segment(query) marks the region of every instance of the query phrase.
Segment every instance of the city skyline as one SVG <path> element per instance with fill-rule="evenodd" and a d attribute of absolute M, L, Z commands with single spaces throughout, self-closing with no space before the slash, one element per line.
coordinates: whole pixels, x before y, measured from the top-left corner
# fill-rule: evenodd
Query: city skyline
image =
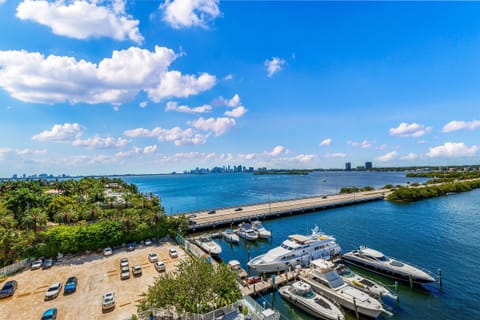
<path fill-rule="evenodd" d="M 237 2 L 177 0 L 153 2 L 129 2 L 122 0 L 103 2 L 89 0 L 58 2 L 40 0 L 0 1 L 0 160 L 0 177 L 10 177 L 14 174 L 50 172 L 54 175 L 96 175 L 182 172 L 190 167 L 213 168 L 241 162 L 246 167 L 281 169 L 345 168 L 345 163 L 360 164 L 371 162 L 377 167 L 472 165 L 480 162 L 478 102 L 480 31 L 480 3 L 352 2 Z"/>

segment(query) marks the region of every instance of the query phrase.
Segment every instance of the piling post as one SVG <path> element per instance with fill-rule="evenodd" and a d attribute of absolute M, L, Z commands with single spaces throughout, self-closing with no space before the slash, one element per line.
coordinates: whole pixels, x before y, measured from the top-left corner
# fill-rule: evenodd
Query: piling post
<path fill-rule="evenodd" d="M 438 269 L 437 274 L 438 272 L 438 281 L 440 288 L 443 288 L 443 284 L 442 275 L 441 269 Z"/>
<path fill-rule="evenodd" d="M 412 290 L 413 286 L 413 279 L 411 274 L 409 274 L 409 281 L 410 287 Z"/>
<path fill-rule="evenodd" d="M 359 319 L 358 307 L 357 306 L 356 299 L 357 298 L 353 297 L 354 309 L 356 317 L 357 320 Z"/>
<path fill-rule="evenodd" d="M 395 293 L 398 295 L 398 281 L 395 281 L 394 286 Z"/>

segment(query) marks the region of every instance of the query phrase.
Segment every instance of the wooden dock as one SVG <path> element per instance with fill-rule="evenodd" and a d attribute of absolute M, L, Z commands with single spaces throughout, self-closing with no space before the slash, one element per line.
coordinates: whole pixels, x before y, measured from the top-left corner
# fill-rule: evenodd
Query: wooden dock
<path fill-rule="evenodd" d="M 242 294 L 252 296 L 258 295 L 274 290 L 280 286 L 284 285 L 293 280 L 297 278 L 299 272 L 292 271 L 289 271 L 278 274 L 280 275 L 273 275 L 259 282 L 253 284 L 249 284 L 243 279 L 239 284 Z"/>
<path fill-rule="evenodd" d="M 272 219 L 280 216 L 301 214 L 338 207 L 357 204 L 372 201 L 383 200 L 389 190 L 372 190 L 374 191 L 358 192 L 354 193 L 312 197 L 256 204 L 224 208 L 181 213 L 190 219 L 189 230 L 193 232 L 225 226 L 230 226 L 245 221 Z"/>

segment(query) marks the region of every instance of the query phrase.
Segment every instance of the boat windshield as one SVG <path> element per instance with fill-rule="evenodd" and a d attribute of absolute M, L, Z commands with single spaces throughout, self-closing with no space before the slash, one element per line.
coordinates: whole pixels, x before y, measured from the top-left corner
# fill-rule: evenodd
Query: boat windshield
<path fill-rule="evenodd" d="M 338 288 L 344 285 L 344 283 L 342 279 L 338 274 L 336 271 L 332 270 L 325 273 L 325 277 L 329 283 L 330 287 L 334 289 Z"/>
<path fill-rule="evenodd" d="M 311 290 L 309 291 L 299 292 L 299 295 L 303 297 L 308 299 L 312 299 L 316 296 L 314 292 Z"/>
<path fill-rule="evenodd" d="M 388 261 L 389 259 L 385 256 L 380 256 L 382 257 L 377 257 L 377 260 L 382 261 Z"/>
<path fill-rule="evenodd" d="M 295 249 L 285 244 L 282 244 L 281 247 L 287 250 L 293 250 Z"/>

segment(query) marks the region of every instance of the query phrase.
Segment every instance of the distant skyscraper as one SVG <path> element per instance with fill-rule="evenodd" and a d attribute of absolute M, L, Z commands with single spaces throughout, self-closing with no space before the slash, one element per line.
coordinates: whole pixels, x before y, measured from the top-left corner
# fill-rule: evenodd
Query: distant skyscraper
<path fill-rule="evenodd" d="M 365 169 L 367 170 L 371 170 L 373 167 L 372 162 L 365 162 Z"/>
<path fill-rule="evenodd" d="M 351 163 L 350 162 L 346 162 L 345 165 L 345 171 L 351 171 Z"/>

